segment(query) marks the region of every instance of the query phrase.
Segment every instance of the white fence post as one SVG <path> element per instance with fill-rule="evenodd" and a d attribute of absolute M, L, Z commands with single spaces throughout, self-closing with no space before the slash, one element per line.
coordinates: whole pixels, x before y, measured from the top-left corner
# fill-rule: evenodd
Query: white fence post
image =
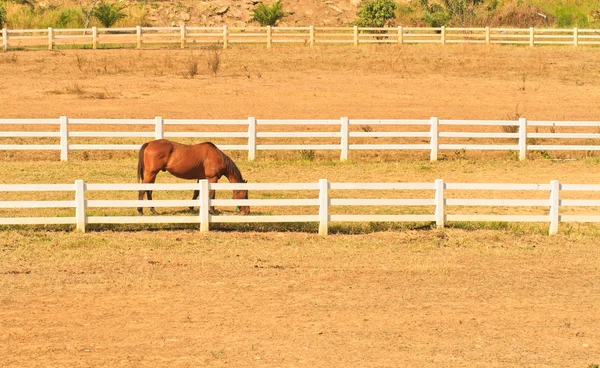
<path fill-rule="evenodd" d="M 527 119 L 525 118 L 519 118 L 519 160 L 524 161 L 522 160 L 526 160 L 527 156 Z"/>
<path fill-rule="evenodd" d="M 549 215 L 550 219 L 549 234 L 550 235 L 556 234 L 558 231 L 558 227 L 560 219 L 559 214 L 560 199 L 559 198 L 560 184 L 558 180 L 552 180 L 550 183 L 551 187 L 550 200 L 550 210 Z"/>
<path fill-rule="evenodd" d="M 183 49 L 185 48 L 185 42 L 186 34 L 185 25 L 181 25 L 180 28 L 180 48 Z"/>
<path fill-rule="evenodd" d="M 137 45 L 137 49 L 141 49 L 142 43 L 142 33 L 141 26 L 136 26 L 136 33 Z"/>
<path fill-rule="evenodd" d="M 52 50 L 53 48 L 53 30 L 50 26 L 48 29 L 48 50 Z"/>
<path fill-rule="evenodd" d="M 403 44 L 404 42 L 403 30 L 403 26 L 398 26 L 398 42 L 399 44 Z"/>
<path fill-rule="evenodd" d="M 60 143 L 61 151 L 60 155 L 61 161 L 67 161 L 68 159 L 68 118 L 65 116 L 61 116 L 59 120 L 60 122 Z"/>
<path fill-rule="evenodd" d="M 97 49 L 97 27 L 95 26 L 93 27 L 92 28 L 92 47 L 94 50 Z"/>
<path fill-rule="evenodd" d="M 314 26 L 311 25 L 309 28 L 309 42 L 311 47 L 314 46 L 315 40 L 315 31 Z"/>
<path fill-rule="evenodd" d="M 86 224 L 86 220 L 85 209 L 86 205 L 85 200 L 85 185 L 83 180 L 75 180 L 75 191 L 76 223 L 76 230 L 80 232 L 85 232 Z"/>
<path fill-rule="evenodd" d="M 439 228 L 443 228 L 445 220 L 445 208 L 444 210 L 445 202 L 444 189 L 445 187 L 443 179 L 436 179 L 435 182 L 435 199 L 436 205 L 435 209 L 436 227 Z"/>
<path fill-rule="evenodd" d="M 530 46 L 534 46 L 534 27 L 530 27 Z"/>
<path fill-rule="evenodd" d="M 573 30 L 573 34 L 574 34 L 573 38 L 574 46 L 578 46 L 578 29 L 576 26 Z"/>
<path fill-rule="evenodd" d="M 209 185 L 208 180 L 204 179 L 199 181 L 200 185 L 200 206 L 199 210 L 200 224 L 200 231 L 204 233 L 209 232 L 209 226 L 210 216 L 209 211 L 210 207 L 209 198 Z"/>
<path fill-rule="evenodd" d="M 320 179 L 319 182 L 319 235 L 324 236 L 328 236 L 328 218 L 329 220 L 328 209 L 329 202 L 328 193 L 329 185 L 327 179 Z"/>
<path fill-rule="evenodd" d="M 353 29 L 354 42 L 354 46 L 357 46 L 359 42 L 358 35 L 358 26 L 354 26 Z"/>
<path fill-rule="evenodd" d="M 485 28 L 485 43 L 489 45 L 490 43 L 490 27 L 488 26 L 486 27 Z"/>
<path fill-rule="evenodd" d="M 254 117 L 249 117 L 248 120 L 248 160 L 254 160 L 256 156 L 256 140 L 257 136 L 256 129 L 256 118 Z"/>
<path fill-rule="evenodd" d="M 227 25 L 224 25 L 223 28 L 223 49 L 227 49 L 228 45 L 228 29 Z"/>
<path fill-rule="evenodd" d="M 443 26 L 441 28 L 441 43 L 445 45 L 446 41 L 446 28 L 447 27 Z"/>
<path fill-rule="evenodd" d="M 267 26 L 266 28 L 267 36 L 267 48 L 271 48 L 272 44 L 272 31 L 271 26 Z"/>
<path fill-rule="evenodd" d="M 164 121 L 162 117 L 155 117 L 155 136 L 157 140 L 165 138 L 164 137 L 164 133 L 163 129 Z"/>
<path fill-rule="evenodd" d="M 344 161 L 348 159 L 349 147 L 349 121 L 348 117 L 342 117 L 341 120 L 341 141 L 340 139 L 341 150 L 340 161 Z"/>
<path fill-rule="evenodd" d="M 430 161 L 437 161 L 438 157 L 439 139 L 439 119 L 436 117 L 431 117 L 430 120 Z"/>
<path fill-rule="evenodd" d="M 5 53 L 8 49 L 8 33 L 6 28 L 4 28 L 2 29 L 3 45 L 3 50 Z"/>

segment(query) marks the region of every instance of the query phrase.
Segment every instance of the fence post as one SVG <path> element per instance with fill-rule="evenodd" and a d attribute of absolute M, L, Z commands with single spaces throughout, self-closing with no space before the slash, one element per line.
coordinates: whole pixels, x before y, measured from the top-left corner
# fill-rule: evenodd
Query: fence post
<path fill-rule="evenodd" d="M 354 46 L 357 46 L 359 42 L 358 35 L 358 26 L 354 26 L 353 29 L 354 42 Z"/>
<path fill-rule="evenodd" d="M 525 118 L 519 118 L 519 160 L 523 161 L 526 160 L 527 146 L 527 119 Z"/>
<path fill-rule="evenodd" d="M 576 26 L 573 30 L 574 36 L 573 43 L 574 41 L 574 46 L 578 46 L 578 29 Z"/>
<path fill-rule="evenodd" d="M 266 28 L 267 36 L 267 48 L 271 48 L 272 40 L 272 31 L 271 26 L 267 26 Z"/>
<path fill-rule="evenodd" d="M 256 118 L 254 117 L 249 117 L 248 120 L 248 160 L 252 161 L 253 160 L 255 159 L 256 153 Z"/>
<path fill-rule="evenodd" d="M 559 198 L 560 184 L 558 180 L 552 180 L 550 183 L 551 187 L 550 200 L 550 211 L 549 215 L 550 219 L 549 234 L 550 235 L 556 234 L 558 231 L 558 227 L 560 219 L 559 214 L 560 199 Z"/>
<path fill-rule="evenodd" d="M 319 235 L 324 236 L 328 236 L 328 221 L 329 217 L 328 212 L 328 207 L 329 203 L 328 192 L 329 185 L 327 179 L 320 179 L 319 182 Z"/>
<path fill-rule="evenodd" d="M 48 50 L 52 50 L 53 48 L 53 31 L 52 27 L 49 27 L 48 30 Z"/>
<path fill-rule="evenodd" d="M 97 27 L 95 26 L 93 27 L 92 28 L 92 46 L 94 50 L 97 49 Z"/>
<path fill-rule="evenodd" d="M 314 26 L 311 25 L 309 28 L 309 40 L 311 48 L 313 46 L 314 46 L 315 37 L 315 33 Z"/>
<path fill-rule="evenodd" d="M 163 128 L 164 122 L 162 117 L 155 117 L 155 136 L 157 140 L 165 138 L 164 137 L 164 133 Z"/>
<path fill-rule="evenodd" d="M 204 179 L 199 181 L 200 187 L 200 206 L 199 210 L 200 224 L 200 231 L 204 233 L 209 232 L 209 223 L 210 219 L 209 208 L 210 205 L 209 200 L 209 185 L 208 180 Z"/>
<path fill-rule="evenodd" d="M 430 161 L 437 161 L 438 157 L 438 150 L 439 146 L 438 142 L 439 134 L 439 119 L 436 117 L 431 117 L 430 120 Z"/>
<path fill-rule="evenodd" d="M 4 28 L 2 29 L 3 45 L 3 50 L 5 53 L 8 49 L 8 33 L 6 28 Z"/>
<path fill-rule="evenodd" d="M 83 180 L 75 180 L 75 200 L 76 216 L 75 214 L 76 220 L 76 230 L 80 232 L 85 232 L 86 223 L 85 206 L 86 208 L 85 197 L 85 185 Z"/>
<path fill-rule="evenodd" d="M 224 25 L 223 28 L 223 49 L 227 49 L 228 45 L 228 29 L 227 25 Z"/>
<path fill-rule="evenodd" d="M 142 43 L 142 38 L 141 40 L 142 34 L 141 26 L 136 26 L 136 31 L 137 45 L 137 49 L 141 49 Z"/>
<path fill-rule="evenodd" d="M 445 26 L 441 26 L 441 43 L 444 44 L 446 43 L 446 28 Z"/>
<path fill-rule="evenodd" d="M 403 44 L 404 43 L 403 30 L 403 26 L 398 26 L 398 42 L 399 44 Z"/>
<path fill-rule="evenodd" d="M 444 210 L 445 202 L 444 189 L 445 187 L 443 179 L 436 179 L 435 182 L 435 199 L 436 205 L 435 210 L 436 228 L 443 228 L 445 220 L 445 208 Z"/>
<path fill-rule="evenodd" d="M 60 143 L 61 151 L 60 155 L 61 161 L 67 161 L 68 159 L 68 118 L 65 116 L 61 116 L 59 120 L 60 124 Z"/>
<path fill-rule="evenodd" d="M 488 26 L 486 27 L 485 28 L 485 40 L 486 44 L 490 45 L 490 27 Z"/>
<path fill-rule="evenodd" d="M 340 131 L 341 133 L 341 137 L 340 144 L 341 148 L 340 161 L 344 161 L 348 159 L 349 145 L 349 121 L 348 117 L 342 117 L 341 120 L 341 127 Z"/>
<path fill-rule="evenodd" d="M 534 47 L 534 27 L 530 27 L 530 46 Z"/>
<path fill-rule="evenodd" d="M 180 28 L 180 48 L 183 49 L 185 48 L 185 40 L 186 34 L 185 25 L 181 25 Z"/>

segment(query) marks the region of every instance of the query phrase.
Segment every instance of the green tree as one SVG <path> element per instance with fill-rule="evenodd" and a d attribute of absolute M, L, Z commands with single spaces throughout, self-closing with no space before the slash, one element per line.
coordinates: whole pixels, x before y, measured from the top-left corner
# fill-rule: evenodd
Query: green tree
<path fill-rule="evenodd" d="M 360 19 L 355 23 L 359 26 L 366 27 L 383 27 L 387 25 L 391 25 L 395 19 L 395 11 L 397 8 L 397 3 L 393 0 L 363 0 L 359 5 L 359 10 L 357 15 Z"/>
<path fill-rule="evenodd" d="M 119 20 L 126 17 L 123 11 L 125 7 L 120 5 L 116 3 L 107 3 L 103 1 L 93 10 L 92 15 L 99 20 L 101 24 L 108 28 L 112 26 Z"/>
<path fill-rule="evenodd" d="M 276 0 L 272 5 L 268 5 L 263 3 L 259 3 L 253 10 L 253 15 L 252 20 L 258 22 L 262 26 L 274 26 L 282 19 L 288 15 L 288 14 L 284 12 L 280 0 Z"/>

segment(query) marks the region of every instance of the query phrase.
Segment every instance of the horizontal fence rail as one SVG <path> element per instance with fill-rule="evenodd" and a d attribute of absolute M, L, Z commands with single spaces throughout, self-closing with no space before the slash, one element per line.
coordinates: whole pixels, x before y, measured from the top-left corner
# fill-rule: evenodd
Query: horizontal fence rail
<path fill-rule="evenodd" d="M 206 179 L 190 184 L 90 184 L 78 179 L 72 184 L 0 184 L 0 194 L 44 192 L 65 192 L 74 194 L 70 200 L 40 200 L 33 198 L 29 200 L 0 200 L 0 210 L 25 209 L 29 211 L 36 209 L 74 209 L 74 216 L 42 217 L 0 217 L 0 225 L 65 224 L 75 225 L 77 230 L 84 232 L 88 224 L 180 223 L 197 224 L 202 232 L 208 232 L 212 223 L 297 223 L 308 222 L 319 223 L 319 235 L 328 235 L 329 222 L 432 222 L 439 228 L 450 222 L 506 222 L 549 223 L 549 235 L 557 233 L 560 222 L 578 222 L 595 223 L 600 222 L 600 200 L 589 199 L 589 195 L 600 194 L 600 184 L 560 184 L 556 179 L 547 184 L 455 183 L 446 183 L 441 179 L 423 183 L 331 183 L 324 179 L 311 183 L 209 183 Z M 92 192 L 113 193 L 117 191 L 131 191 L 134 198 L 138 190 L 168 191 L 199 190 L 198 200 L 151 200 L 115 199 L 109 200 L 87 199 Z M 185 216 L 179 215 L 128 216 L 89 215 L 89 209 L 96 208 L 175 207 L 190 207 L 199 206 L 197 214 Z M 313 208 L 312 214 L 292 215 L 277 215 L 265 214 L 241 216 L 233 215 L 211 215 L 210 206 L 231 206 L 284 207 L 303 206 Z M 309 197 L 290 199 L 282 198 L 274 199 L 269 192 L 265 199 L 221 199 L 210 199 L 210 190 L 247 190 L 260 193 L 277 191 L 300 191 L 313 193 L 303 195 Z M 349 190 L 358 191 L 362 195 L 375 190 L 390 193 L 415 193 L 416 198 L 339 198 L 336 194 Z M 420 207 L 421 211 L 408 211 L 396 210 L 386 214 L 346 213 L 331 214 L 329 210 L 346 206 L 369 208 L 393 208 Z M 513 193 L 518 192 L 520 199 L 504 198 L 494 198 L 494 193 L 499 191 Z M 495 214 L 497 208 L 522 210 L 515 213 Z M 461 207 L 474 212 L 458 213 L 453 210 Z M 521 198 L 536 192 L 541 193 L 537 198 Z M 474 208 L 486 207 L 490 213 L 482 213 Z M 473 191 L 483 193 L 473 198 Z M 562 199 L 563 193 L 567 193 L 569 198 Z M 573 198 L 573 193 L 580 193 L 578 198 Z M 466 198 L 461 198 L 467 193 L 471 194 Z M 579 213 L 571 209 L 582 209 Z"/>
<path fill-rule="evenodd" d="M 60 151 L 60 159 L 67 161 L 70 151 L 90 151 L 139 150 L 143 142 L 153 139 L 197 138 L 202 140 L 229 139 L 230 143 L 216 145 L 223 150 L 248 151 L 248 160 L 254 160 L 258 151 L 305 150 L 324 151 L 340 151 L 340 160 L 347 160 L 351 151 L 429 151 L 431 161 L 437 161 L 440 151 L 448 150 L 461 151 L 504 151 L 518 155 L 520 160 L 526 160 L 528 151 L 600 151 L 600 121 L 528 121 L 525 117 L 518 120 L 447 120 L 434 117 L 422 120 L 398 120 L 350 119 L 346 117 L 329 120 L 265 120 L 253 118 L 234 120 L 182 120 L 157 118 L 149 119 L 72 119 L 63 116 L 57 119 L 0 119 L 0 151 Z M 136 131 L 96 131 L 105 126 L 127 127 Z M 121 140 L 126 139 L 138 139 L 140 143 L 108 144 L 105 139 Z M 312 143 L 289 143 L 298 139 L 313 139 Z M 23 131 L 23 126 L 34 126 L 40 131 Z M 76 143 L 80 138 L 87 138 L 87 143 Z M 284 127 L 303 131 L 281 131 Z M 31 143 L 22 143 L 22 139 L 28 139 Z M 315 131 L 315 129 L 329 129 L 329 131 Z M 465 127 L 476 131 L 464 131 Z M 231 139 L 238 143 L 231 145 Z M 82 127 L 90 131 L 81 131 Z M 380 143 L 384 138 L 387 143 Z"/>
<path fill-rule="evenodd" d="M 415 27 L 385 27 L 381 28 L 363 27 L 317 27 L 313 26 L 301 27 L 229 27 L 225 25 L 221 27 L 149 27 L 109 28 L 63 29 L 2 29 L 1 41 L 4 52 L 11 48 L 36 47 L 53 48 L 63 46 L 82 46 L 94 49 L 101 47 L 133 47 L 140 48 L 174 44 L 183 49 L 191 45 L 218 44 L 225 48 L 233 44 L 262 44 L 269 48 L 278 43 L 297 44 L 312 46 L 320 44 L 345 44 L 357 46 L 361 44 L 422 44 L 426 43 L 443 44 L 469 43 L 474 44 L 519 44 L 532 46 L 541 45 L 600 45 L 600 30 L 571 28 L 565 29 L 527 28 L 489 28 Z"/>

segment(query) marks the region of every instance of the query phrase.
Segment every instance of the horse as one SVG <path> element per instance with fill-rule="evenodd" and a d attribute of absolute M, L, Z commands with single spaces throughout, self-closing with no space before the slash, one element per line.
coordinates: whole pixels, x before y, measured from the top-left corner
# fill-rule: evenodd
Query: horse
<path fill-rule="evenodd" d="M 159 171 L 167 171 L 178 178 L 199 180 L 206 179 L 211 183 L 217 183 L 222 176 L 226 176 L 231 183 L 246 183 L 240 171 L 231 158 L 224 153 L 211 142 L 205 142 L 193 145 L 188 145 L 170 141 L 165 139 L 160 139 L 145 143 L 140 147 L 137 172 L 138 182 L 147 183 L 154 183 Z M 232 199 L 248 199 L 248 190 L 234 190 Z M 152 200 L 152 191 L 139 190 L 139 200 L 143 200 L 146 193 L 148 200 Z M 238 206 L 238 210 L 245 215 L 251 211 L 249 206 Z M 192 200 L 198 199 L 199 191 L 195 189 Z M 215 199 L 215 190 L 210 190 L 210 198 Z M 139 214 L 143 214 L 143 207 L 137 207 Z M 211 206 L 210 211 L 214 213 L 214 206 Z M 158 213 L 151 207 L 152 214 Z"/>

